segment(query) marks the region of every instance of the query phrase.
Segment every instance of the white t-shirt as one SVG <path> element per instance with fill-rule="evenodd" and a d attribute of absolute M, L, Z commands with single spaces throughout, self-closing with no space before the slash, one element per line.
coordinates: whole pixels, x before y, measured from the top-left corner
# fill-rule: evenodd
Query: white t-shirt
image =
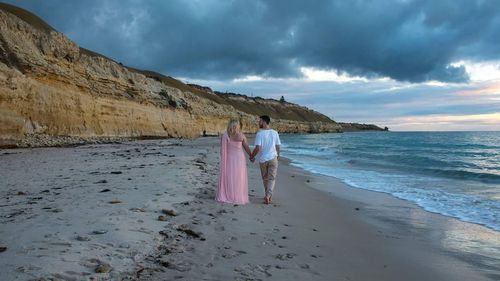
<path fill-rule="evenodd" d="M 278 134 L 276 130 L 270 129 L 265 130 L 260 130 L 256 135 L 255 142 L 255 146 L 260 146 L 259 157 L 260 158 L 259 162 L 262 163 L 273 159 L 277 156 L 276 145 L 281 145 L 280 139 Z"/>

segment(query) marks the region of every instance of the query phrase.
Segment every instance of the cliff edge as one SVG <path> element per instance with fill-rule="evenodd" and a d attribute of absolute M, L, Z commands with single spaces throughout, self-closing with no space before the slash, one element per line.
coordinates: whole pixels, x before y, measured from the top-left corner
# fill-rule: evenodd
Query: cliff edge
<path fill-rule="evenodd" d="M 152 72 L 127 67 L 113 60 L 79 46 L 36 16 L 18 7 L 0 3 L 0 145 L 27 146 L 50 145 L 55 143 L 39 140 L 62 139 L 63 143 L 74 137 L 80 141 L 96 138 L 146 137 L 167 137 L 188 138 L 224 132 L 228 118 L 238 118 L 242 121 L 245 132 L 252 133 L 256 131 L 256 116 L 266 113 L 273 118 L 273 127 L 284 133 L 315 132 L 342 132 L 342 127 L 326 116 L 296 104 L 267 99 L 251 98 L 242 95 L 217 93 L 206 87 L 185 84 L 171 77 Z"/>

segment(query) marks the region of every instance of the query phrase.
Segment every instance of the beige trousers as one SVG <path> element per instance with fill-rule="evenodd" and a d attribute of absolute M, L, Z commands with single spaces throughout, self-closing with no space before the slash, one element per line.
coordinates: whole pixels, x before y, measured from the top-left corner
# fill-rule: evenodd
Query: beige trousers
<path fill-rule="evenodd" d="M 278 160 L 276 156 L 274 159 L 261 163 L 260 164 L 260 168 L 266 196 L 268 195 L 272 196 L 275 184 L 278 166 Z"/>

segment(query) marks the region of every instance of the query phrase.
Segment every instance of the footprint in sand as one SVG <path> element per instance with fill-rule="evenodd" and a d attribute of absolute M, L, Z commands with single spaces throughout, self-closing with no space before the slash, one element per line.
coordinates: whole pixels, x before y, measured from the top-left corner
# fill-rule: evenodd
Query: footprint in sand
<path fill-rule="evenodd" d="M 294 253 L 286 253 L 284 254 L 278 254 L 274 256 L 274 258 L 279 260 L 286 261 L 291 259 L 295 257 L 296 256 L 298 255 Z"/>

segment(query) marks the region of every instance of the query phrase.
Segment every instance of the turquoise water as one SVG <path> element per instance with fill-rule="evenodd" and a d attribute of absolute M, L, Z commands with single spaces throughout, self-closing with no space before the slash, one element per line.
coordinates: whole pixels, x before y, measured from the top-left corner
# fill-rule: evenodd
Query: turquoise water
<path fill-rule="evenodd" d="M 336 177 L 354 187 L 388 193 L 400 198 L 414 202 L 426 210 L 457 218 L 464 221 L 483 225 L 500 232 L 500 132 L 360 132 L 358 133 L 299 135 L 281 135 L 283 146 L 283 156 L 292 159 L 292 164 L 311 172 Z"/>

